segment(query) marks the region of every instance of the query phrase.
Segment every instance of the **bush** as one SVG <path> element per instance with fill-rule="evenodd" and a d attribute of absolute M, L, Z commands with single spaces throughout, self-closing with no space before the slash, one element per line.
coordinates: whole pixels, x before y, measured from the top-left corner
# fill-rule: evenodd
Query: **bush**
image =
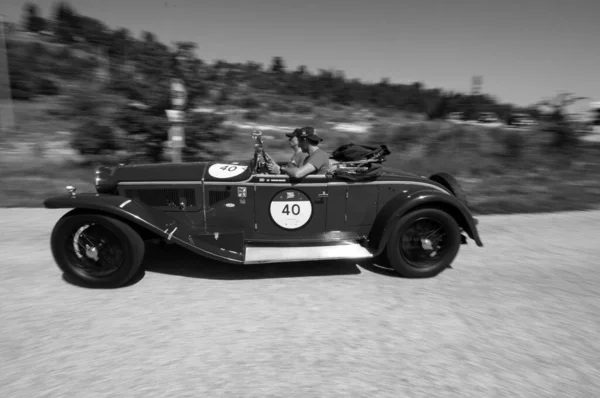
<path fill-rule="evenodd" d="M 556 123 L 547 128 L 546 131 L 552 133 L 553 137 L 549 146 L 551 151 L 558 151 L 564 153 L 570 153 L 577 150 L 580 146 L 580 140 L 578 139 L 576 131 L 571 126 L 566 123 Z"/>
<path fill-rule="evenodd" d="M 258 112 L 254 111 L 249 111 L 245 113 L 244 118 L 247 120 L 252 121 L 256 121 L 260 119 L 260 115 Z"/>
<path fill-rule="evenodd" d="M 325 107 L 329 105 L 330 103 L 330 101 L 326 98 L 319 98 L 315 103 L 316 106 Z"/>
<path fill-rule="evenodd" d="M 377 123 L 372 126 L 371 131 L 365 139 L 365 142 L 369 142 L 381 144 L 388 144 L 389 140 L 389 136 L 390 126 L 382 123 Z"/>
<path fill-rule="evenodd" d="M 92 89 L 84 87 L 76 86 L 74 87 L 65 89 L 67 95 L 59 97 L 57 104 L 57 108 L 51 111 L 55 115 L 65 119 L 84 121 L 93 120 L 109 125 L 112 118 L 112 110 L 119 104 L 115 102 L 119 99 L 106 94 L 96 89 Z"/>
<path fill-rule="evenodd" d="M 407 125 L 396 128 L 392 137 L 391 144 L 396 146 L 403 147 L 410 144 L 414 144 L 419 142 L 427 132 L 422 126 L 416 125 Z"/>
<path fill-rule="evenodd" d="M 29 100 L 33 97 L 35 89 L 32 83 L 32 73 L 22 69 L 18 66 L 14 66 L 15 70 L 11 64 L 10 78 L 11 94 L 13 100 Z"/>
<path fill-rule="evenodd" d="M 17 100 L 26 101 L 30 100 L 34 97 L 31 91 L 23 87 L 19 87 L 17 88 L 12 88 L 11 91 L 11 96 L 13 100 Z"/>
<path fill-rule="evenodd" d="M 509 132 L 507 131 L 502 139 L 502 143 L 504 144 L 506 158 L 507 157 L 514 160 L 518 160 L 522 158 L 523 154 L 525 148 L 526 140 L 522 133 L 518 132 L 511 131 Z"/>
<path fill-rule="evenodd" d="M 60 88 L 54 81 L 47 78 L 39 78 L 37 81 L 37 88 L 36 92 L 40 95 L 51 96 L 55 96 L 60 94 Z"/>
<path fill-rule="evenodd" d="M 289 112 L 291 111 L 291 107 L 281 102 L 273 102 L 269 104 L 269 109 L 274 112 Z"/>
<path fill-rule="evenodd" d="M 191 113 L 188 117 L 185 129 L 185 134 L 186 146 L 183 152 L 185 161 L 199 161 L 217 157 L 223 157 L 229 153 L 219 144 L 232 138 L 235 133 L 235 129 L 231 127 L 223 127 L 222 125 L 225 120 L 223 116 L 213 114 Z"/>
<path fill-rule="evenodd" d="M 124 95 L 127 99 L 135 101 L 142 101 L 145 99 L 143 94 L 142 89 L 131 74 L 121 72 L 113 73 L 112 77 L 108 86 L 108 89 L 113 92 L 119 94 Z"/>
<path fill-rule="evenodd" d="M 229 103 L 230 101 L 230 95 L 227 89 L 223 87 L 218 93 L 215 102 L 216 105 L 224 105 Z"/>
<path fill-rule="evenodd" d="M 251 97 L 247 97 L 240 99 L 237 104 L 239 106 L 246 109 L 256 109 L 261 107 L 261 104 L 255 99 Z"/>
<path fill-rule="evenodd" d="M 168 139 L 168 135 L 169 123 L 168 118 L 154 115 L 148 110 L 132 108 L 125 108 L 118 111 L 115 121 L 117 126 L 127 133 L 127 142 L 134 144 L 127 148 L 129 153 L 141 155 L 153 161 L 157 162 L 161 160 L 164 152 L 164 144 Z"/>
<path fill-rule="evenodd" d="M 119 149 L 116 138 L 112 130 L 109 126 L 97 123 L 96 121 L 88 121 L 77 128 L 71 142 L 71 147 L 83 155 L 95 155 L 111 153 Z"/>
<path fill-rule="evenodd" d="M 312 112 L 313 110 L 313 108 L 311 106 L 303 104 L 299 105 L 298 104 L 295 108 L 295 112 L 299 114 L 308 114 Z"/>

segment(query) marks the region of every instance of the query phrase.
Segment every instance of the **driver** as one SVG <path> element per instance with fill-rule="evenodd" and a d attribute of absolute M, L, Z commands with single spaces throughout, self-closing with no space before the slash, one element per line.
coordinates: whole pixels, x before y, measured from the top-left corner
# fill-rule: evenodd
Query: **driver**
<path fill-rule="evenodd" d="M 299 145 L 302 151 L 308 155 L 305 159 L 302 166 L 297 167 L 289 166 L 280 168 L 280 172 L 288 175 L 293 178 L 302 178 L 307 175 L 312 174 L 326 174 L 330 167 L 329 157 L 323 150 L 318 147 L 319 143 L 324 139 L 317 135 L 314 128 L 309 126 L 307 126 L 300 129 L 298 136 L 299 138 Z"/>
<path fill-rule="evenodd" d="M 294 166 L 298 167 L 303 165 L 305 160 L 308 155 L 299 147 L 299 136 L 302 129 L 298 128 L 293 131 L 294 132 L 284 134 L 289 138 L 289 144 L 293 151 L 292 157 L 286 166 Z M 267 165 L 270 174 L 281 174 L 281 168 L 267 153 L 268 161 Z"/>

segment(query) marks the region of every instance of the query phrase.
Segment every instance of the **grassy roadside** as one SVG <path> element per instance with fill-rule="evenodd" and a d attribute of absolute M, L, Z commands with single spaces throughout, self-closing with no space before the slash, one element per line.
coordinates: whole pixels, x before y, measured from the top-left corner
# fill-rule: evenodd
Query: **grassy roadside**
<path fill-rule="evenodd" d="M 496 175 L 468 176 L 463 173 L 455 173 L 468 195 L 471 209 L 475 214 L 497 214 L 530 213 L 596 209 L 600 208 L 600 159 L 597 155 L 599 151 L 593 150 L 570 167 L 542 168 L 527 170 L 515 170 Z M 57 194 L 63 194 L 65 185 L 76 185 L 79 192 L 94 192 L 93 181 L 93 168 L 79 166 L 74 162 L 49 161 L 45 159 L 32 157 L 25 159 L 0 160 L 0 178 L 2 182 L 0 190 L 0 207 L 41 207 L 44 199 Z M 421 159 L 412 158 L 406 152 L 403 159 L 400 153 L 390 157 L 385 165 L 390 168 L 401 169 L 425 175 L 438 171 L 446 171 L 441 161 L 428 163 Z"/>

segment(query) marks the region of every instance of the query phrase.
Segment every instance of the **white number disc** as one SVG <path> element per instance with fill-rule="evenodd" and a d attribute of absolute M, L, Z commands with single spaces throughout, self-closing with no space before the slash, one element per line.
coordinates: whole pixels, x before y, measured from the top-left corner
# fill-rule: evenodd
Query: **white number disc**
<path fill-rule="evenodd" d="M 212 177 L 221 179 L 225 179 L 234 177 L 239 175 L 245 172 L 247 168 L 247 166 L 238 165 L 234 164 L 213 164 L 209 169 L 209 173 Z"/>
<path fill-rule="evenodd" d="M 313 209 L 311 201 L 301 192 L 293 190 L 288 190 L 280 193 L 273 199 L 270 205 L 270 214 L 274 222 L 279 226 L 285 229 L 291 230 L 300 228 L 306 224 L 311 218 Z"/>

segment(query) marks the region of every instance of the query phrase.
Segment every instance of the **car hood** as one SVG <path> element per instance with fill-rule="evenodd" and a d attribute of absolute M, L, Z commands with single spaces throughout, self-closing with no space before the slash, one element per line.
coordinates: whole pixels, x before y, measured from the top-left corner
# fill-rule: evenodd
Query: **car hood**
<path fill-rule="evenodd" d="M 116 183 L 123 182 L 141 182 L 148 181 L 157 182 L 186 181 L 217 180 L 233 181 L 238 180 L 244 180 L 248 178 L 250 173 L 249 166 L 251 161 L 220 162 L 210 161 L 203 162 L 175 163 L 123 165 L 115 167 L 112 171 L 111 180 Z M 213 170 L 218 170 L 226 167 L 226 170 L 216 174 Z M 229 171 L 228 174 L 222 174 L 233 169 L 238 171 Z"/>

